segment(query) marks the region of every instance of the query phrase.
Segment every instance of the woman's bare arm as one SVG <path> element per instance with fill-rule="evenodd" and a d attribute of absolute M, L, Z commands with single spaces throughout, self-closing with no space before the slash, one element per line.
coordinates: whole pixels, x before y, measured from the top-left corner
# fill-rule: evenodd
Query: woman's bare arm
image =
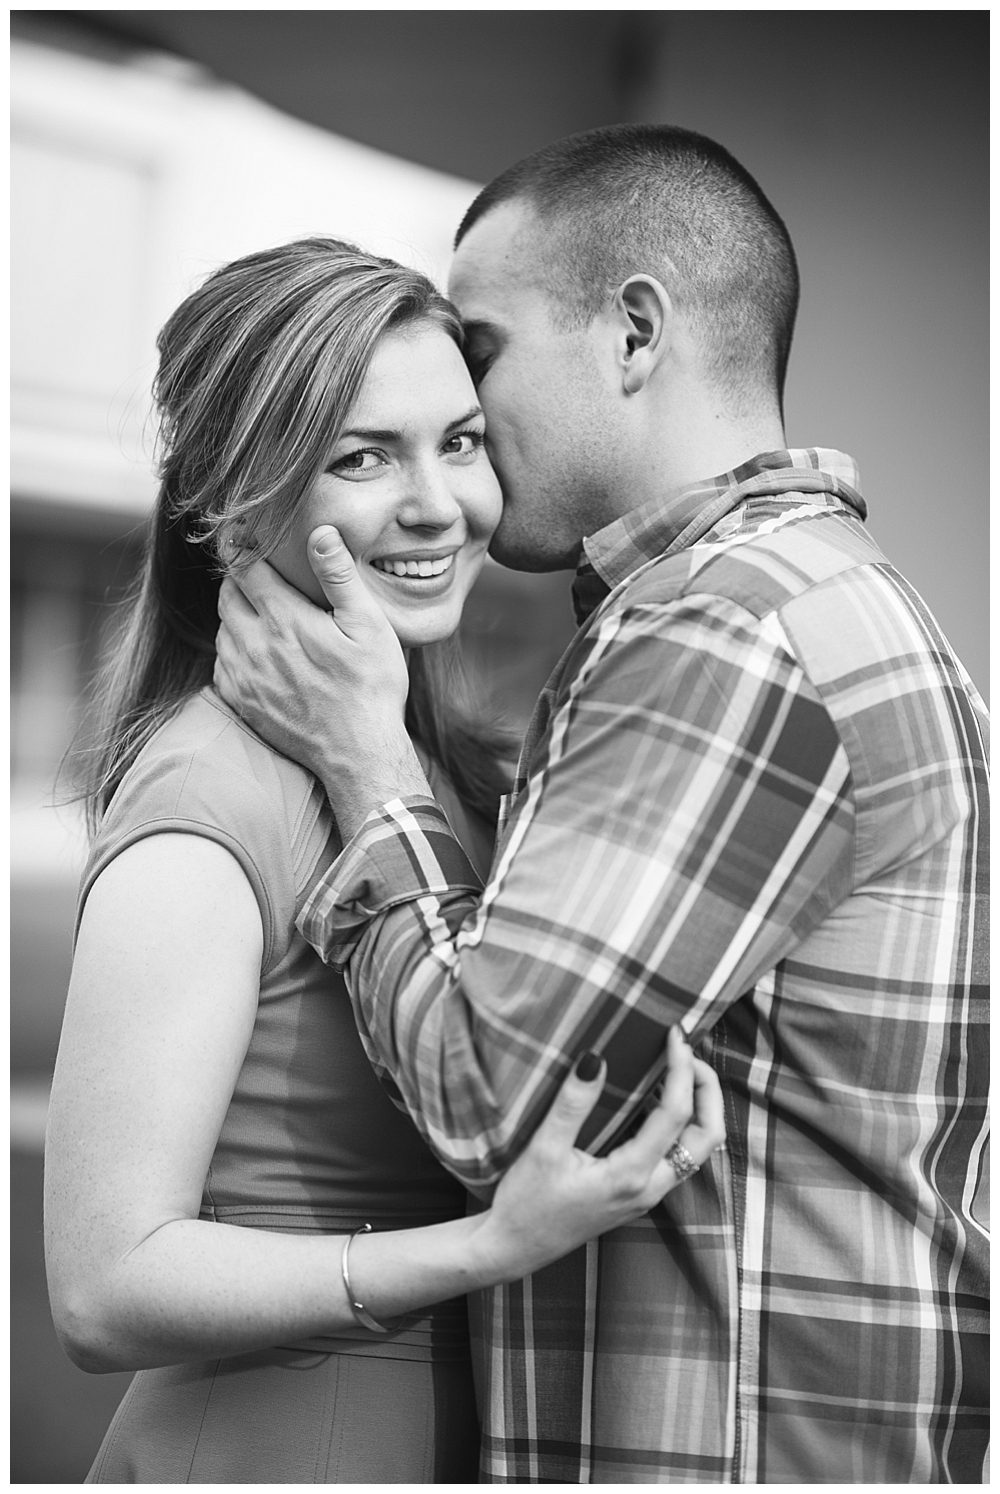
<path fill-rule="evenodd" d="M 53 1314 L 63 1346 L 78 1365 L 94 1372 L 139 1368 L 225 1355 L 341 1332 L 355 1323 L 341 1277 L 342 1236 L 294 1236 L 198 1221 L 203 1182 L 254 1025 L 263 934 L 255 898 L 239 864 L 222 847 L 195 835 L 164 834 L 139 842 L 121 854 L 97 879 L 84 911 L 54 1081 L 46 1149 L 46 1249 Z M 527 1150 L 508 1173 L 490 1210 L 464 1220 L 361 1237 L 351 1249 L 355 1289 L 375 1317 L 390 1316 L 504 1280 L 516 1279 L 651 1207 L 677 1180 L 662 1155 L 680 1132 L 698 1162 L 723 1138 L 721 1102 L 714 1076 L 673 1036 L 664 1099 L 636 1140 L 601 1161 L 574 1149 L 575 1136 L 601 1091 L 603 1072 L 588 1083 L 572 1075 Z"/>

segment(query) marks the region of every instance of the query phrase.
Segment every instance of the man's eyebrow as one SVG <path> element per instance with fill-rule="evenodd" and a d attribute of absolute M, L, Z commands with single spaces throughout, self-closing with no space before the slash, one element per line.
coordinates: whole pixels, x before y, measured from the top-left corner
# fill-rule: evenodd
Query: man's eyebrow
<path fill-rule="evenodd" d="M 495 337 L 500 337 L 500 329 L 492 322 L 480 319 L 463 319 L 462 324 L 463 332 L 467 335 L 483 335 Z"/>

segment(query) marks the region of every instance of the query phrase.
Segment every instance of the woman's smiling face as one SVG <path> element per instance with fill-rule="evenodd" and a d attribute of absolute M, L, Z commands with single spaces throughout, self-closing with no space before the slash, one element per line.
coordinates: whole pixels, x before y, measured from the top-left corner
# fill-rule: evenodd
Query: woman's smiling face
<path fill-rule="evenodd" d="M 306 557 L 309 533 L 322 523 L 336 526 L 355 561 L 362 580 L 373 594 L 405 648 L 444 639 L 457 629 L 465 600 L 480 570 L 501 512 L 501 493 L 483 446 L 485 422 L 461 353 L 452 338 L 434 323 L 426 322 L 388 333 L 379 344 L 356 402 L 325 468 L 302 500 L 289 535 L 268 558 L 284 578 L 322 606 L 327 604 Z"/>

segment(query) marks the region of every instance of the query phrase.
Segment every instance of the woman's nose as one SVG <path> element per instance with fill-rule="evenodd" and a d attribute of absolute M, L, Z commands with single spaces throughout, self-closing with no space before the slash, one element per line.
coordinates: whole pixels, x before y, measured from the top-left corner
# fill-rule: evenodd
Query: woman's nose
<path fill-rule="evenodd" d="M 462 516 L 462 509 L 448 481 L 448 476 L 436 461 L 434 464 L 413 469 L 409 472 L 405 495 L 398 514 L 399 523 L 408 527 L 431 527 L 437 529 L 447 529 Z"/>

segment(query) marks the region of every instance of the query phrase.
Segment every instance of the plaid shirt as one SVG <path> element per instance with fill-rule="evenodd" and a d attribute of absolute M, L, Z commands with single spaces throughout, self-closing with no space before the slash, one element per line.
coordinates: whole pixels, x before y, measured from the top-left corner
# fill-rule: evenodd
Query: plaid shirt
<path fill-rule="evenodd" d="M 368 1052 L 442 1159 L 473 1188 L 491 1183 L 532 1132 L 574 1057 L 592 1047 L 608 1058 L 609 1082 L 586 1144 L 605 1149 L 624 1133 L 662 1073 L 665 1029 L 679 1020 L 718 1072 L 726 1098 L 728 1147 L 648 1215 L 523 1282 L 482 1295 L 485 1482 L 976 1482 L 985 1448 L 986 1238 L 976 1197 L 984 1156 L 987 1049 L 985 708 L 926 607 L 867 535 L 854 463 L 834 451 L 775 452 L 616 522 L 589 540 L 576 587 L 582 625 L 539 699 L 485 892 L 432 801 L 394 801 L 373 815 L 312 893 L 299 926 L 326 959 L 345 965 Z"/>

